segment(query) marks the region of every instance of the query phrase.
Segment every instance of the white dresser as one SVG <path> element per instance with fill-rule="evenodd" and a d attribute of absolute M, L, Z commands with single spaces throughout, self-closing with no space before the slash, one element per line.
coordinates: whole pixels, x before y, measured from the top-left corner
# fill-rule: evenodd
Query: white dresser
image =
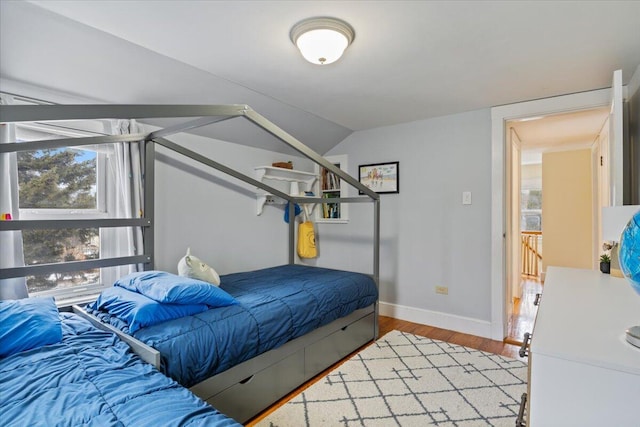
<path fill-rule="evenodd" d="M 530 345 L 529 362 L 528 427 L 577 427 L 640 426 L 640 348 L 634 347 L 625 341 L 625 328 L 634 325 L 640 325 L 640 295 L 636 294 L 626 280 L 603 274 L 598 271 L 549 267 Z"/>

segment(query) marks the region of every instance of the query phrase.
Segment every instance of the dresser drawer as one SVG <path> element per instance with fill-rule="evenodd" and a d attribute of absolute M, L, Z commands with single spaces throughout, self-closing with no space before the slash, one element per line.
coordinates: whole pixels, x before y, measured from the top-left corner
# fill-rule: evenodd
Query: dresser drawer
<path fill-rule="evenodd" d="M 598 271 L 555 267 L 549 267 L 543 298 L 535 323 L 529 351 L 529 366 L 528 425 L 538 427 L 562 425 L 568 427 L 638 426 L 638 411 L 632 402 L 640 394 L 640 349 L 634 347 L 624 339 L 624 330 L 637 322 L 640 311 L 640 299 L 624 279 L 616 278 Z"/>

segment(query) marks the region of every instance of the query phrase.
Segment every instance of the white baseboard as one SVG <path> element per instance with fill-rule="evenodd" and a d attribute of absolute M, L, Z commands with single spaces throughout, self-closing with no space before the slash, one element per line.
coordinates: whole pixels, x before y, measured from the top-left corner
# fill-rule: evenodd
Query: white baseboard
<path fill-rule="evenodd" d="M 487 338 L 491 338 L 491 323 L 487 321 L 445 313 L 383 302 L 379 302 L 379 314 L 385 316 L 392 317 L 398 319 L 455 331 L 482 337 Z"/>

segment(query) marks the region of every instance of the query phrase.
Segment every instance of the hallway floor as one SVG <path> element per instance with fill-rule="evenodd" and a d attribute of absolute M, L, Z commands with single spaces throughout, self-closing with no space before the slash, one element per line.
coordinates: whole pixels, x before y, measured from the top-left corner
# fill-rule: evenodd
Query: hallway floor
<path fill-rule="evenodd" d="M 528 332 L 532 332 L 538 307 L 534 305 L 536 294 L 543 292 L 543 284 L 539 279 L 528 276 L 522 276 L 522 297 L 514 302 L 513 313 L 509 320 L 508 327 L 508 334 L 505 340 L 506 343 L 518 345 L 522 344 L 524 333 Z"/>

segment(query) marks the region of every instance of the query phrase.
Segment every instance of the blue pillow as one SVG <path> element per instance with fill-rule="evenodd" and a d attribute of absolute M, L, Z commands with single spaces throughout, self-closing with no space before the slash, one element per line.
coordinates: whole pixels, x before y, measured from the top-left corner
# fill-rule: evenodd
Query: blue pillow
<path fill-rule="evenodd" d="M 6 357 L 16 353 L 41 347 L 47 345 L 58 343 L 62 340 L 62 327 L 58 311 L 53 297 L 47 298 L 29 298 L 18 300 L 12 300 L 0 301 L 0 357 Z"/>
<path fill-rule="evenodd" d="M 160 303 L 143 295 L 125 289 L 120 287 L 112 287 L 103 291 L 95 302 L 89 306 L 95 310 L 105 311 L 122 320 L 128 324 L 129 328 L 129 333 L 133 334 L 140 329 L 170 320 L 200 313 L 209 310 L 208 306 L 204 304 L 172 304 Z"/>
<path fill-rule="evenodd" d="M 181 276 L 161 271 L 146 271 L 129 274 L 117 280 L 114 285 L 136 292 L 161 303 L 184 304 L 205 304 L 211 307 L 222 307 L 237 304 L 236 300 L 225 291 L 209 283 L 196 279 Z"/>

